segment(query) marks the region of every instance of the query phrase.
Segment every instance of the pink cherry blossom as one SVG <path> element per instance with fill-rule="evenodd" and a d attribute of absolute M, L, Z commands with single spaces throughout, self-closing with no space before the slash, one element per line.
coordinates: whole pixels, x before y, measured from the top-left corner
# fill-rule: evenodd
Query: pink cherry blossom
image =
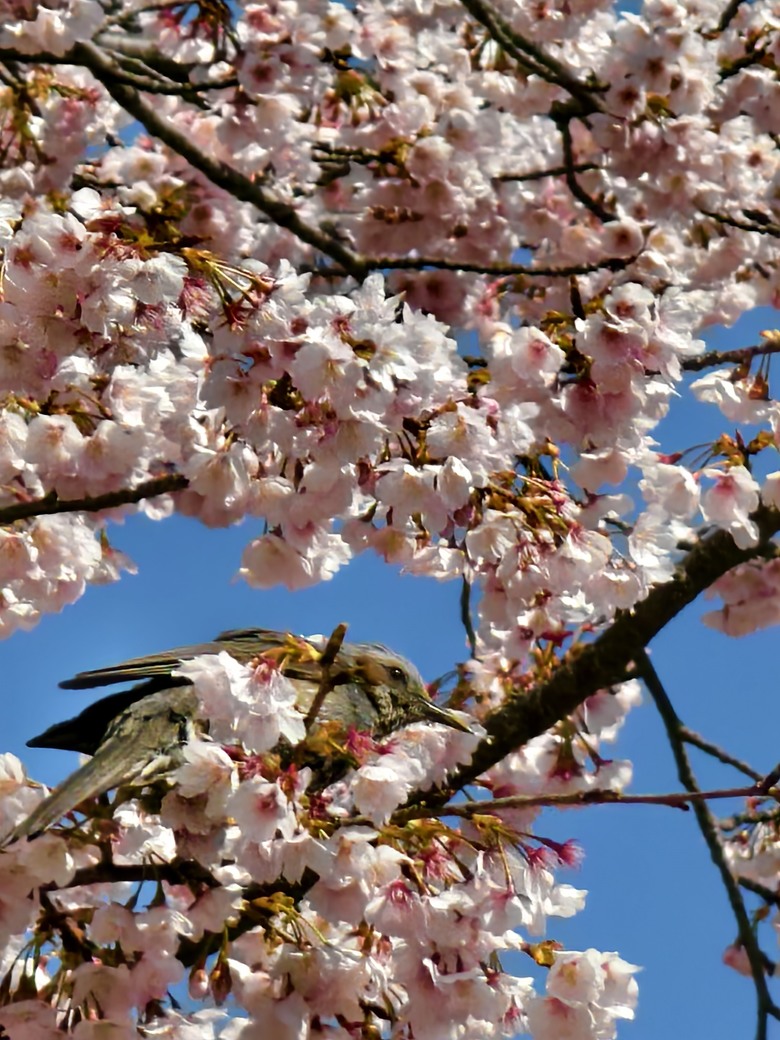
<path fill-rule="evenodd" d="M 759 485 L 743 466 L 736 466 L 724 471 L 720 471 L 712 467 L 706 468 L 702 475 L 714 479 L 715 485 L 703 493 L 701 504 L 701 511 L 705 519 L 714 522 L 730 531 L 737 545 L 744 548 L 756 542 L 758 535 L 757 525 L 749 519 L 749 514 L 757 508 L 759 501 Z"/>
<path fill-rule="evenodd" d="M 480 1040 L 505 1035 L 606 1040 L 635 1009 L 637 969 L 615 954 L 550 946 L 543 982 L 510 975 L 499 959 L 583 908 L 585 894 L 560 876 L 579 859 L 574 841 L 549 837 L 540 805 L 492 799 L 618 793 L 631 782 L 632 766 L 610 747 L 639 695 L 630 660 L 578 672 L 618 625 L 632 654 L 656 634 L 651 621 L 682 605 L 680 582 L 707 579 L 723 603 L 704 623 L 735 637 L 780 621 L 778 569 L 767 542 L 780 500 L 780 478 L 765 461 L 780 443 L 780 417 L 769 362 L 777 334 L 708 354 L 703 331 L 780 302 L 777 224 L 778 24 L 770 3 L 650 0 L 631 12 L 603 1 L 424 5 L 410 0 L 181 6 L 8 0 L 1 25 L 3 136 L 0 200 L 0 637 L 27 629 L 133 566 L 123 552 L 121 520 L 138 511 L 146 524 L 178 513 L 213 528 L 245 523 L 239 577 L 253 587 L 302 589 L 330 579 L 366 550 L 410 575 L 448 582 L 460 604 L 468 647 L 444 684 L 471 734 L 425 723 L 346 738 L 351 764 L 332 778 L 286 754 L 307 735 L 294 681 L 267 655 L 242 665 L 224 653 L 182 662 L 175 677 L 192 683 L 210 730 L 186 745 L 179 768 L 152 789 L 125 791 L 84 819 L 7 847 L 0 858 L 3 1024 L 8 1037 L 125 1040 L 139 1031 L 172 1040 L 251 1040 L 391 1034 L 398 1040 Z M 729 866 L 776 890 L 778 862 L 772 827 L 762 822 L 723 839 Z M 9 833 L 44 796 L 12 756 L 0 758 L 0 835 Z M 481 809 L 442 816 L 449 785 Z M 715 564 L 725 531 L 747 562 Z M 167 992 L 186 980 L 194 1007 L 183 1010 Z"/>

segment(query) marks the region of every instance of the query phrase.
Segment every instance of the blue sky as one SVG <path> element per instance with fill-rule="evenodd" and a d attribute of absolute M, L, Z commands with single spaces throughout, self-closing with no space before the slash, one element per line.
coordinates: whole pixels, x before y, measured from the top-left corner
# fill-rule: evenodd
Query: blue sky
<path fill-rule="evenodd" d="M 415 661 L 430 680 L 467 656 L 458 607 L 459 586 L 402 576 L 369 555 L 357 559 L 330 582 L 301 592 L 253 590 L 235 579 L 242 547 L 260 528 L 254 521 L 223 531 L 207 530 L 189 519 L 177 517 L 157 524 L 140 517 L 110 529 L 111 541 L 135 560 L 140 572 L 114 585 L 91 588 L 78 603 L 0 645 L 6 714 L 2 749 L 19 753 L 33 777 L 54 784 L 76 765 L 75 755 L 24 748 L 25 741 L 52 723 L 80 710 L 94 695 L 57 689 L 57 682 L 83 669 L 179 644 L 207 639 L 226 628 L 257 625 L 309 633 L 328 632 L 340 621 L 349 622 L 349 639 L 382 641 Z M 571 921 L 551 921 L 548 934 L 570 947 L 613 950 L 642 967 L 638 1021 L 621 1025 L 619 1036 L 633 1040 L 657 1040 L 664 1036 L 702 1035 L 714 1040 L 753 1035 L 755 1018 L 752 984 L 721 965 L 722 950 L 735 936 L 734 922 L 692 815 L 665 807 L 600 806 L 544 814 L 538 830 L 558 838 L 577 838 L 587 854 L 581 867 L 560 877 L 589 892 L 586 910 Z M 695 602 L 652 646 L 654 662 L 683 721 L 766 772 L 780 759 L 780 707 L 773 653 L 778 633 L 769 631 L 736 642 L 708 630 L 697 620 L 710 604 Z M 613 755 L 635 762 L 634 792 L 663 792 L 680 788 L 659 719 L 647 697 L 645 705 L 630 716 Z M 660 432 L 663 450 L 683 448 L 728 429 L 714 409 L 694 406 L 684 397 Z M 742 321 L 738 330 L 716 331 L 707 340 L 722 349 L 756 342 L 757 329 L 772 325 L 772 311 Z M 737 784 L 737 776 L 696 756 L 701 785 Z M 526 959 L 506 963 L 518 975 L 532 974 Z M 764 947 L 773 958 L 777 952 L 769 928 L 765 930 Z M 780 1037 L 780 1025 L 773 1023 L 769 1034 Z"/>

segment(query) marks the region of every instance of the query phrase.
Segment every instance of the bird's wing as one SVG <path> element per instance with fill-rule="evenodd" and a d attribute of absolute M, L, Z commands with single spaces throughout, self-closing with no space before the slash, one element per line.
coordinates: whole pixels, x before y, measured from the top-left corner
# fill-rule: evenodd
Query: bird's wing
<path fill-rule="evenodd" d="M 214 641 L 180 647 L 154 654 L 128 660 L 117 665 L 78 673 L 75 677 L 61 682 L 60 687 L 66 689 L 85 689 L 131 681 L 137 681 L 168 675 L 184 660 L 204 654 L 217 654 L 222 651 L 240 655 L 246 659 L 278 644 L 280 635 L 268 629 L 241 629 L 221 633 Z"/>
<path fill-rule="evenodd" d="M 4 840 L 3 844 L 26 837 L 32 837 L 46 829 L 86 799 L 99 795 L 129 779 L 127 775 L 131 763 L 138 769 L 139 753 L 134 743 L 116 736 L 104 742 L 98 753 L 52 791 L 20 825 Z"/>
<path fill-rule="evenodd" d="M 292 679 L 319 682 L 320 674 L 316 648 L 303 638 L 267 629 L 254 628 L 232 630 L 220 633 L 212 642 L 181 647 L 157 654 L 133 659 L 115 666 L 83 672 L 59 684 L 64 689 L 84 689 L 132 681 L 141 682 L 131 689 L 107 696 L 87 707 L 74 717 L 55 724 L 27 742 L 29 747 L 68 750 L 94 755 L 103 740 L 110 723 L 132 704 L 158 691 L 188 684 L 187 679 L 171 677 L 171 672 L 184 660 L 202 654 L 226 651 L 244 662 L 260 654 L 274 652 L 284 670 Z"/>
<path fill-rule="evenodd" d="M 111 722 L 132 704 L 159 688 L 156 684 L 159 680 L 153 680 L 127 690 L 109 695 L 88 706 L 79 714 L 69 719 L 54 724 L 42 733 L 29 740 L 27 746 L 33 748 L 49 748 L 72 751 L 90 755 L 94 755 L 100 745 Z"/>

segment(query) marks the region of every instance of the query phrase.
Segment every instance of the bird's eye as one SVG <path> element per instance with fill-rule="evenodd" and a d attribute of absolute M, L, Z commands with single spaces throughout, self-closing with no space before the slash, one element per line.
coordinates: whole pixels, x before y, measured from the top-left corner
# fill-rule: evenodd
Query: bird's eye
<path fill-rule="evenodd" d="M 388 674 L 391 679 L 398 682 L 405 680 L 406 675 L 403 669 L 397 666 L 392 666 L 388 668 Z"/>

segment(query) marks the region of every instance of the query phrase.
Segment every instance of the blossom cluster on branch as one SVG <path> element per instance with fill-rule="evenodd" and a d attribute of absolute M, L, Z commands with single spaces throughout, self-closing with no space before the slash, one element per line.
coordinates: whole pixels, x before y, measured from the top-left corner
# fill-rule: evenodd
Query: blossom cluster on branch
<path fill-rule="evenodd" d="M 354 768 L 322 790 L 311 767 L 285 766 L 273 752 L 281 734 L 296 743 L 304 733 L 292 683 L 269 662 L 244 667 L 224 653 L 183 664 L 180 672 L 195 683 L 214 741 L 190 744 L 162 803 L 118 798 L 114 805 L 94 812 L 87 824 L 7 846 L 0 859 L 4 986 L 16 998 L 0 1015 L 9 1037 L 54 1035 L 63 1026 L 79 1037 L 136 1036 L 133 1011 L 142 1015 L 140 1035 L 242 1037 L 247 1040 L 269 1030 L 276 1037 L 377 1035 L 384 1020 L 396 1035 L 426 1038 L 509 1033 L 530 1028 L 543 1037 L 569 1017 L 594 1036 L 613 1036 L 616 1019 L 630 1015 L 636 996 L 635 969 L 613 953 L 567 951 L 559 961 L 541 938 L 548 917 L 569 917 L 583 907 L 585 893 L 555 878 L 556 869 L 577 864 L 578 847 L 532 835 L 536 807 L 477 813 L 457 827 L 445 816 L 422 817 L 401 825 L 392 812 L 412 791 L 442 782 L 479 740 L 477 733 L 451 735 L 440 726 L 412 725 L 380 744 L 354 733 L 347 748 Z M 541 773 L 557 772 L 562 790 L 586 790 L 596 783 L 615 789 L 629 777 L 628 763 L 605 762 L 598 778 L 589 770 L 584 744 L 549 735 L 537 739 L 483 780 L 501 794 L 538 791 Z M 596 757 L 600 739 L 613 740 L 624 714 L 637 699 L 636 683 L 593 699 L 587 714 L 590 755 Z M 3 762 L 0 832 L 6 833 L 43 795 L 27 786 L 19 762 L 8 754 Z M 515 977 L 500 966 L 500 953 L 515 950 L 551 967 L 545 994 L 535 994 L 532 979 Z M 212 1007 L 184 1017 L 164 1007 L 169 989 L 186 980 L 191 999 Z M 134 883 L 155 879 L 158 897 L 138 901 Z M 315 748 L 329 737 L 314 731 Z"/>
<path fill-rule="evenodd" d="M 625 786 L 631 768 L 597 754 L 638 695 L 628 678 L 635 654 L 687 602 L 718 578 L 726 605 L 709 622 L 735 635 L 766 624 L 780 588 L 769 541 L 780 526 L 780 475 L 768 459 L 780 443 L 780 411 L 767 377 L 778 334 L 711 365 L 700 335 L 780 296 L 779 26 L 769 3 L 650 0 L 634 15 L 603 1 L 534 3 L 526 0 L 316 0 L 234 4 L 17 0 L 0 5 L 0 635 L 27 628 L 133 564 L 109 543 L 107 524 L 137 510 L 158 521 L 177 511 L 215 527 L 251 519 L 240 575 L 256 588 L 325 581 L 365 549 L 415 575 L 456 580 L 477 592 L 466 623 L 473 658 L 461 666 L 455 696 L 486 729 L 482 742 L 415 726 L 357 756 L 354 771 L 322 800 L 307 792 L 308 777 L 246 761 L 273 748 L 257 745 L 249 701 L 284 712 L 284 691 L 242 666 L 204 659 L 192 675 L 212 714 L 225 698 L 223 743 L 241 747 L 233 759 L 218 746 L 195 750 L 162 805 L 117 801 L 114 818 L 10 847 L 0 861 L 3 1007 L 0 1021 L 9 1037 L 130 1037 L 381 1036 L 425 1040 L 513 1035 L 609 1038 L 634 1004 L 633 969 L 614 954 L 562 952 L 523 940 L 512 929 L 538 934 L 546 917 L 576 912 L 582 896 L 553 877 L 572 852 L 531 834 L 534 812 L 489 812 L 456 826 L 437 817 L 394 823 L 393 812 L 432 784 L 451 792 L 474 780 L 493 795 Z M 660 455 L 655 428 L 690 392 L 721 411 L 731 431 L 702 449 Z M 12 826 L 38 798 L 14 758 L 4 761 L 5 823 Z M 498 954 L 518 948 L 549 969 L 546 996 L 502 970 Z M 165 996 L 188 969 L 191 996 L 217 1005 L 185 1013 Z M 148 905 L 127 886 L 156 877 L 160 887 Z"/>

